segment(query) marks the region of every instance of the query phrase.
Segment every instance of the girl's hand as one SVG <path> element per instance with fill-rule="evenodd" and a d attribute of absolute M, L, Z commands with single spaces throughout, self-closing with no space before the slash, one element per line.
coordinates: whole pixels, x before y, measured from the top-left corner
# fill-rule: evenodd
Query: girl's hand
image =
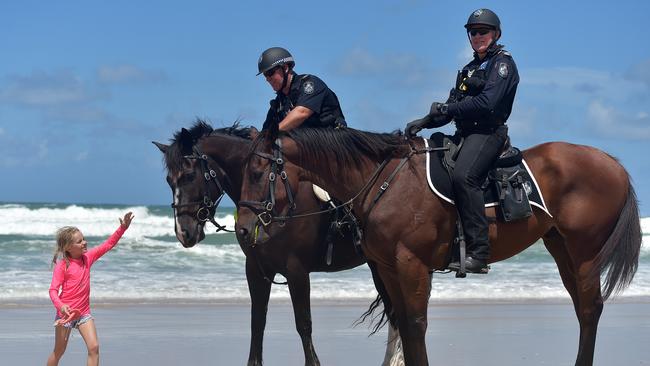
<path fill-rule="evenodd" d="M 69 306 L 67 305 L 62 305 L 60 309 L 60 311 L 63 315 L 67 316 L 69 312 Z"/>
<path fill-rule="evenodd" d="M 81 314 L 79 310 L 77 309 L 69 309 L 68 308 L 67 313 L 64 317 L 57 320 L 54 324 L 56 326 L 60 326 L 79 318 Z"/>
<path fill-rule="evenodd" d="M 123 219 L 121 218 L 119 219 L 120 221 L 121 226 L 125 229 L 128 229 L 134 217 L 132 213 L 133 212 L 127 212 L 129 213 L 125 214 Z"/>

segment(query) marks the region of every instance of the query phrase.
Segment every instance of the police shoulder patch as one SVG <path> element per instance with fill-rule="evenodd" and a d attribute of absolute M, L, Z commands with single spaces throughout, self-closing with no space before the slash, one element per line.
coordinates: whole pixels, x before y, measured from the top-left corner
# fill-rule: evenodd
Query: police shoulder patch
<path fill-rule="evenodd" d="M 306 81 L 303 86 L 303 90 L 305 94 L 311 94 L 313 93 L 315 88 L 314 85 L 313 81 Z"/>
<path fill-rule="evenodd" d="M 508 68 L 508 64 L 504 62 L 500 62 L 498 66 L 498 74 L 503 78 L 507 78 L 509 72 Z"/>

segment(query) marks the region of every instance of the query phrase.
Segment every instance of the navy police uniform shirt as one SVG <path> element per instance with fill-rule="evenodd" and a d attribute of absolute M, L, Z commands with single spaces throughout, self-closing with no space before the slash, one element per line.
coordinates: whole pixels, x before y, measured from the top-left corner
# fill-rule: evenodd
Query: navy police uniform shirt
<path fill-rule="evenodd" d="M 507 120 L 511 112 L 519 79 L 517 68 L 511 55 L 500 46 L 494 46 L 482 61 L 475 53 L 474 59 L 460 71 L 457 80 L 456 87 L 451 91 L 448 103 L 448 116 L 454 119 L 459 129 L 481 129 L 481 127 L 492 127 L 503 125 Z"/>
<path fill-rule="evenodd" d="M 279 91 L 276 97 L 271 103 L 271 107 L 267 116 L 267 120 L 264 124 L 265 128 L 270 122 L 279 123 L 294 107 L 301 106 L 310 109 L 313 113 L 310 117 L 303 122 L 300 126 L 309 127 L 336 127 L 340 125 L 345 126 L 345 120 L 336 94 L 331 90 L 327 86 L 320 78 L 309 74 L 299 75 L 292 71 L 293 76 L 288 96 Z"/>

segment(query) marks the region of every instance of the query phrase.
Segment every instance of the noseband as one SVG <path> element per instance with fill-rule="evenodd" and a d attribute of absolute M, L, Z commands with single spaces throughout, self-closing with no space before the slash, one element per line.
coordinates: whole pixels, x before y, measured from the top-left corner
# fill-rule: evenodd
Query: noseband
<path fill-rule="evenodd" d="M 217 228 L 216 232 L 224 231 L 227 232 L 234 232 L 234 230 L 228 230 L 225 226 L 217 223 L 211 211 L 214 209 L 215 211 L 224 195 L 225 192 L 221 184 L 217 178 L 216 172 L 209 167 L 208 160 L 208 156 L 200 152 L 199 148 L 195 146 L 193 148 L 193 154 L 184 156 L 183 158 L 199 160 L 204 179 L 204 195 L 202 201 L 196 201 L 180 204 L 171 203 L 171 206 L 174 211 L 174 218 L 176 218 L 176 209 L 178 208 L 197 205 L 198 209 L 195 214 L 196 219 L 202 223 L 209 221 Z M 214 182 L 218 190 L 219 194 L 216 200 L 212 201 L 209 195 L 210 190 L 209 189 L 210 182 Z"/>

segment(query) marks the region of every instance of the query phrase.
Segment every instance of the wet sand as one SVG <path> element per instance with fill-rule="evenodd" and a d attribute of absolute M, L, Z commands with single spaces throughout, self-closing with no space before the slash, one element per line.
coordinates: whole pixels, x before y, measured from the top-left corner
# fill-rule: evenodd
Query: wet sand
<path fill-rule="evenodd" d="M 245 365 L 248 356 L 250 327 L 248 304 L 121 304 L 115 305 L 95 304 L 93 310 L 97 325 L 102 365 Z M 573 365 L 577 351 L 578 325 L 571 304 L 560 301 L 553 303 L 546 302 L 490 304 L 467 303 L 459 304 L 432 304 L 429 308 L 429 326 L 427 334 L 427 345 L 430 364 L 451 366 L 472 365 Z M 367 307 L 368 303 L 353 302 L 346 304 L 314 304 L 312 309 L 315 349 L 323 365 L 380 365 L 384 354 L 387 330 L 370 337 L 367 325 L 352 327 L 352 323 Z M 599 328 L 594 365 L 650 365 L 650 303 L 646 301 L 631 301 L 606 303 Z M 45 305 L 26 305 L 16 306 L 0 304 L 0 353 L 3 365 L 43 365 L 53 346 L 53 308 Z M 290 304 L 271 302 L 264 344 L 265 365 L 299 366 L 304 364 L 302 348 L 296 331 Z M 75 331 L 60 365 L 85 365 L 85 347 L 81 336 Z"/>

